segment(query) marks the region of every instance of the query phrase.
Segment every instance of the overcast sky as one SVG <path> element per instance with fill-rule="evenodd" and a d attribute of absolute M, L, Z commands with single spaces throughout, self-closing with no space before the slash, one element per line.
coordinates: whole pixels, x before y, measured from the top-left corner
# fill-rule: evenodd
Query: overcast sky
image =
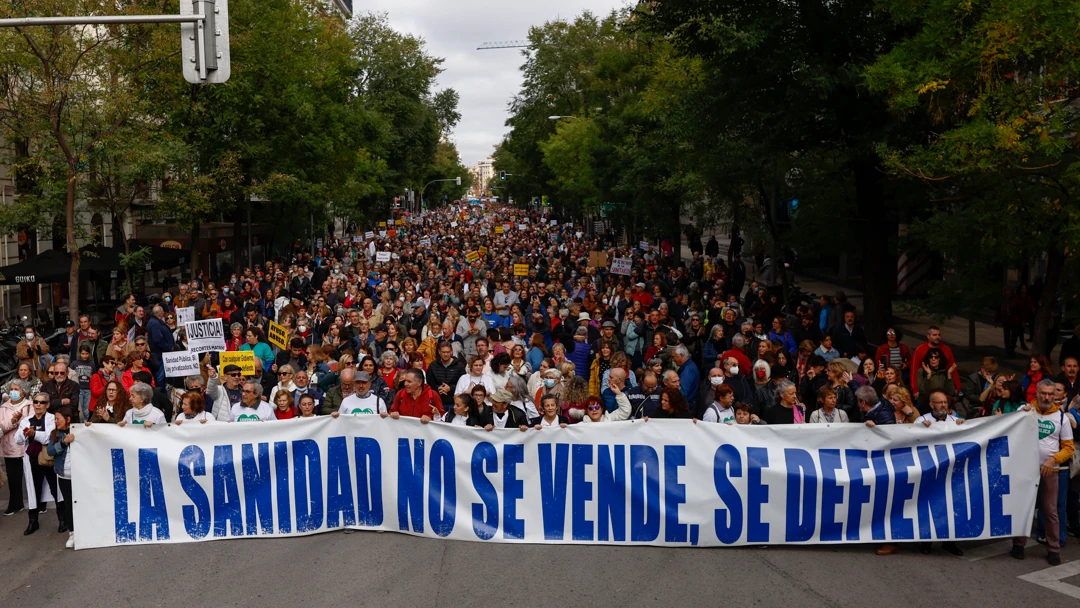
<path fill-rule="evenodd" d="M 438 88 L 453 87 L 460 95 L 459 111 L 463 115 L 453 137 L 464 165 L 471 166 L 490 155 L 507 130 L 504 123 L 508 116 L 507 108 L 510 98 L 519 91 L 522 82 L 520 68 L 524 60 L 519 49 L 475 50 L 481 43 L 525 39 L 530 26 L 561 18 L 568 21 L 586 9 L 603 16 L 624 4 L 621 0 L 354 0 L 354 11 L 386 12 L 395 29 L 424 37 L 431 55 L 445 58 L 444 71 L 439 79 Z"/>

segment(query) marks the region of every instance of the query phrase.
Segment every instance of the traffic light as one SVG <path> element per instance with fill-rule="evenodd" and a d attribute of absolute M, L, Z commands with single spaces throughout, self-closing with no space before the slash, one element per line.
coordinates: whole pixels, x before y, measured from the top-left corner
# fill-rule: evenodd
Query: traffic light
<path fill-rule="evenodd" d="M 459 186 L 461 185 L 461 178 L 460 176 L 456 178 L 456 185 Z M 444 197 L 445 199 L 445 196 Z"/>
<path fill-rule="evenodd" d="M 505 181 L 506 177 L 506 172 L 504 171 L 500 171 L 499 176 L 501 181 Z"/>

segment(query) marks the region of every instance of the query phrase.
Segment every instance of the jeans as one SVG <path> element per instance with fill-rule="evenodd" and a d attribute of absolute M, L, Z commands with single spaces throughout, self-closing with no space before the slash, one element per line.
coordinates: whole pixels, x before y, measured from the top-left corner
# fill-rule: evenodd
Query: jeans
<path fill-rule="evenodd" d="M 1066 514 L 1068 487 L 1069 489 L 1069 472 L 1067 468 L 1057 472 L 1058 479 L 1057 506 L 1060 531 L 1060 545 L 1065 546 L 1067 535 L 1067 518 Z M 1039 537 L 1045 536 L 1045 520 L 1043 510 L 1039 507 L 1037 515 L 1038 522 L 1036 530 L 1036 536 Z"/>
<path fill-rule="evenodd" d="M 79 410 L 81 416 L 80 420 L 85 422 L 90 420 L 89 406 L 91 394 L 89 389 L 80 389 Z"/>

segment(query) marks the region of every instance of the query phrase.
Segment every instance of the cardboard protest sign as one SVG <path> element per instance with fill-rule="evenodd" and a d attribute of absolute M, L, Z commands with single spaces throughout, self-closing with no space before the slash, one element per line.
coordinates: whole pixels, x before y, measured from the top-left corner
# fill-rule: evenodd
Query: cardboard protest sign
<path fill-rule="evenodd" d="M 591 251 L 589 255 L 589 266 L 596 268 L 607 267 L 607 253 L 599 251 Z"/>
<path fill-rule="evenodd" d="M 207 319 L 209 320 L 191 321 L 184 325 L 188 343 L 188 350 L 193 353 L 212 352 L 225 352 L 224 326 L 221 319 Z"/>
<path fill-rule="evenodd" d="M 182 326 L 187 323 L 195 320 L 194 307 L 180 307 L 176 309 L 177 324 Z"/>
<path fill-rule="evenodd" d="M 381 251 L 376 253 L 376 262 L 391 262 L 391 252 L 385 251 Z"/>
<path fill-rule="evenodd" d="M 466 260 L 470 263 L 475 262 L 480 259 L 480 255 L 477 251 L 473 251 L 466 254 Z"/>
<path fill-rule="evenodd" d="M 224 374 L 224 368 L 228 365 L 238 365 L 241 369 L 241 374 L 245 376 L 254 376 L 256 372 L 255 367 L 255 359 L 253 351 L 247 350 L 245 351 L 240 351 L 224 352 L 219 355 L 219 373 Z"/>
<path fill-rule="evenodd" d="M 270 321 L 267 333 L 267 339 L 269 343 L 281 349 L 287 349 L 287 332 L 284 327 L 275 322 Z"/>
<path fill-rule="evenodd" d="M 514 276 L 520 276 L 525 277 L 529 276 L 529 264 L 514 264 Z"/>
<path fill-rule="evenodd" d="M 632 260 L 629 258 L 614 258 L 611 268 L 612 274 L 628 276 L 631 275 L 632 267 Z"/>
<path fill-rule="evenodd" d="M 188 351 L 178 351 L 161 353 L 166 377 L 184 377 L 200 374 L 198 354 Z"/>

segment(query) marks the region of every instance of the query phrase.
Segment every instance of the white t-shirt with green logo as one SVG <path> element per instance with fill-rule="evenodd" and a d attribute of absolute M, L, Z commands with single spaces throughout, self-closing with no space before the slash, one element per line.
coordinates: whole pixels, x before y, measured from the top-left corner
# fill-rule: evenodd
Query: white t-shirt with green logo
<path fill-rule="evenodd" d="M 1040 412 L 1035 406 L 1030 413 L 1036 417 L 1039 435 L 1039 442 L 1040 464 L 1061 450 L 1061 441 L 1073 441 L 1073 433 L 1068 414 L 1063 415 L 1060 409 L 1055 408 L 1052 412 L 1045 414 Z"/>
<path fill-rule="evenodd" d="M 367 397 L 361 397 L 357 394 L 350 395 L 343 400 L 338 410 L 340 414 L 350 414 L 354 415 L 367 414 L 379 414 L 388 412 L 385 402 L 373 392 L 370 392 Z"/>
<path fill-rule="evenodd" d="M 258 406 L 254 408 L 245 407 L 242 403 L 236 403 L 232 405 L 230 420 L 232 422 L 243 422 L 272 421 L 276 420 L 273 409 L 268 402 L 260 400 Z"/>
<path fill-rule="evenodd" d="M 167 421 L 163 412 L 159 409 L 151 405 L 148 405 L 139 410 L 132 408 L 127 411 L 123 419 L 125 423 L 142 425 L 148 420 L 153 424 L 166 424 Z"/>

